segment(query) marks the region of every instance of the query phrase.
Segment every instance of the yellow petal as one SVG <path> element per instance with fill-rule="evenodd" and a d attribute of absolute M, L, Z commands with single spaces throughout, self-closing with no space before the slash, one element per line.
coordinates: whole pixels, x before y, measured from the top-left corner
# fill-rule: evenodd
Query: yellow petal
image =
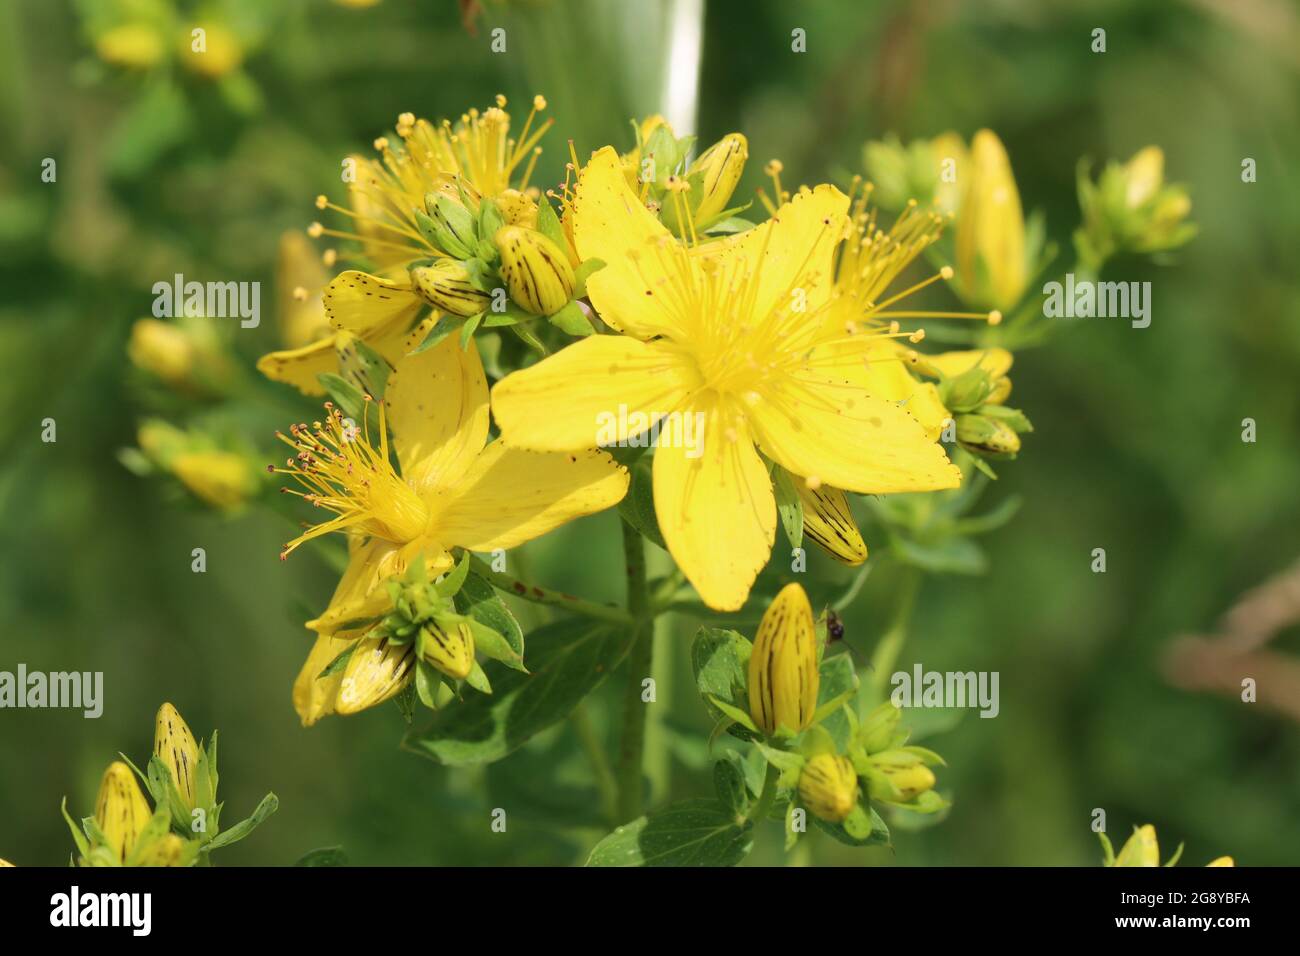
<path fill-rule="evenodd" d="M 404 480 L 419 489 L 435 485 L 445 487 L 455 483 L 485 445 L 489 428 L 489 411 L 486 379 L 476 345 L 472 341 L 462 350 L 458 336 L 452 335 L 428 350 L 402 357 L 389 377 L 385 394 L 386 410 Z"/>
<path fill-rule="evenodd" d="M 929 438 L 921 424 L 897 403 L 869 395 L 845 383 L 828 380 L 811 372 L 774 382 L 762 399 L 749 410 L 757 442 L 770 457 L 796 475 L 804 475 L 814 485 L 821 483 L 864 494 L 922 491 L 959 487 L 961 471 L 949 461 L 942 448 Z"/>
<path fill-rule="evenodd" d="M 691 364 L 667 342 L 645 343 L 623 336 L 597 335 L 580 340 L 535 365 L 507 376 L 492 389 L 492 408 L 504 438 L 517 447 L 545 450 L 570 451 L 620 441 L 647 429 L 655 417 L 678 409 L 696 379 Z"/>
<path fill-rule="evenodd" d="M 454 490 L 450 491 L 434 519 L 438 536 L 451 546 L 483 551 L 516 547 L 578 517 L 603 510 L 617 503 L 625 495 L 629 481 L 626 471 L 604 453 L 592 450 L 569 452 L 533 452 L 511 447 L 498 439 L 486 447 Z"/>
<path fill-rule="evenodd" d="M 318 378 L 319 374 L 337 371 L 338 363 L 333 335 L 299 348 L 272 352 L 262 356 L 257 363 L 257 369 L 269 379 L 294 386 L 306 395 L 323 395 L 325 391 Z"/>
<path fill-rule="evenodd" d="M 601 259 L 606 265 L 587 279 L 587 293 L 606 325 L 643 339 L 676 330 L 672 314 L 661 307 L 654 293 L 670 280 L 653 248 L 652 242 L 671 241 L 668 231 L 629 188 L 620 159 L 612 147 L 606 147 L 593 154 L 578 180 L 574 200 L 574 240 L 581 259 Z"/>
<path fill-rule="evenodd" d="M 377 328 L 402 319 L 409 326 L 423 304 L 412 289 L 408 277 L 403 281 L 393 281 L 350 269 L 342 273 L 330 282 L 322 294 L 322 299 L 328 320 L 335 329 L 348 331 L 361 336 Z"/>
<path fill-rule="evenodd" d="M 785 586 L 765 611 L 756 634 L 748 667 L 748 689 L 750 714 L 758 728 L 770 735 L 780 730 L 798 732 L 810 725 L 816 710 L 819 682 L 815 625 L 809 600 L 801 585 L 792 583 Z"/>
<path fill-rule="evenodd" d="M 660 528 L 673 558 L 707 605 L 718 610 L 737 610 L 744 602 L 755 578 L 770 556 L 776 524 L 776 506 L 769 475 L 757 452 L 743 416 L 733 407 L 717 401 L 691 410 L 705 413 L 701 455 L 688 458 L 689 448 L 662 446 L 655 451 L 653 470 L 654 497 Z"/>
<path fill-rule="evenodd" d="M 712 259 L 722 268 L 747 277 L 756 284 L 751 312 L 756 317 L 766 317 L 778 304 L 785 306 L 797 295 L 803 308 L 811 314 L 828 300 L 833 287 L 833 258 L 835 249 L 845 234 L 849 198 L 833 186 L 821 185 L 811 190 L 803 189 L 764 223 L 736 236 L 698 246 L 693 251 L 698 257 Z"/>
<path fill-rule="evenodd" d="M 341 671 L 322 678 L 318 677 L 324 669 L 352 644 L 352 640 L 336 637 L 329 633 L 320 633 L 294 683 L 292 696 L 294 707 L 304 727 L 311 726 L 321 718 L 334 713 L 336 696 L 342 677 Z"/>
<path fill-rule="evenodd" d="M 114 761 L 107 769 L 101 781 L 96 804 L 95 818 L 109 846 L 120 863 L 130 854 L 152 813 L 132 770 L 123 761 Z"/>

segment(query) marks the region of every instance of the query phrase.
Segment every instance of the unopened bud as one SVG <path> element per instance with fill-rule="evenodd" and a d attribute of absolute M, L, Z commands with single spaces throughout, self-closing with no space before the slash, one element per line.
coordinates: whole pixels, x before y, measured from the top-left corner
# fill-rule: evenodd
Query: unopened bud
<path fill-rule="evenodd" d="M 472 670 L 474 661 L 474 641 L 472 631 L 467 623 L 457 622 L 445 627 L 434 619 L 425 624 L 420 633 L 419 642 L 419 653 L 422 659 L 446 675 L 457 680 L 466 678 Z"/>
<path fill-rule="evenodd" d="M 550 315 L 562 308 L 572 299 L 576 284 L 573 270 L 564 252 L 548 237 L 537 231 L 517 226 L 505 226 L 495 232 L 494 241 L 501 258 L 500 272 L 512 299 L 527 311 L 541 315 Z"/>
<path fill-rule="evenodd" d="M 1005 422 L 980 414 L 966 414 L 955 417 L 957 441 L 969 450 L 983 454 L 998 456 L 1012 456 L 1018 453 L 1021 447 L 1021 441 L 1016 432 Z"/>
<path fill-rule="evenodd" d="M 154 752 L 169 770 L 178 792 L 187 808 L 194 809 L 196 805 L 196 782 L 195 775 L 199 758 L 199 747 L 190 729 L 172 703 L 164 703 L 157 712 L 155 724 Z"/>
<path fill-rule="evenodd" d="M 833 754 L 825 753 L 813 757 L 806 762 L 799 779 L 798 788 L 799 795 L 806 808 L 817 817 L 831 823 L 839 823 L 846 819 L 858 803 L 860 792 L 859 782 L 852 763 L 849 759 Z"/>
<path fill-rule="evenodd" d="M 819 680 L 814 618 L 806 593 L 798 583 L 790 583 L 778 594 L 762 617 L 755 639 L 748 669 L 748 688 L 750 715 L 757 727 L 770 736 L 782 729 L 797 733 L 811 724 L 815 712 L 819 688 Z"/>
<path fill-rule="evenodd" d="M 746 137 L 739 133 L 731 133 L 721 139 L 710 147 L 691 164 L 688 173 L 701 172 L 703 177 L 699 202 L 694 212 L 698 225 L 713 219 L 724 211 L 741 177 L 748 155 L 748 149 Z"/>
<path fill-rule="evenodd" d="M 459 261 L 445 259 L 436 261 L 433 265 L 417 267 L 411 270 L 411 277 L 415 288 L 422 298 L 437 309 L 452 315 L 466 317 L 477 314 L 488 308 L 491 300 L 490 294 L 476 287 L 471 280 L 468 270 Z"/>
<path fill-rule="evenodd" d="M 134 848 L 142 831 L 153 814 L 131 769 L 123 761 L 114 761 L 107 769 L 101 781 L 96 803 L 95 820 L 118 861 L 123 862 Z"/>

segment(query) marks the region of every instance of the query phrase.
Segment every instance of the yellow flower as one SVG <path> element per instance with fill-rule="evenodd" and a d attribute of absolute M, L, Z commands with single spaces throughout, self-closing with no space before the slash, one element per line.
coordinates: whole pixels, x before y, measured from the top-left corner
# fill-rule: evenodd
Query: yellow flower
<path fill-rule="evenodd" d="M 123 862 L 135 846 L 142 831 L 153 815 L 132 770 L 123 761 L 114 761 L 107 769 L 101 781 L 96 803 L 95 819 L 117 861 Z"/>
<path fill-rule="evenodd" d="M 972 301 L 990 308 L 1005 311 L 1017 305 L 1023 297 L 1030 278 L 1026 250 L 1026 228 L 1018 191 L 1007 154 L 999 138 L 991 130 L 979 130 L 972 140 L 967 173 L 957 220 L 955 244 L 957 277 L 961 287 Z"/>
<path fill-rule="evenodd" d="M 748 687 L 750 715 L 757 727 L 769 736 L 780 731 L 798 732 L 809 726 L 815 713 L 819 688 L 819 679 L 815 625 L 807 596 L 800 584 L 792 583 L 784 587 L 765 612 L 758 629 L 748 667 Z"/>
<path fill-rule="evenodd" d="M 7 867 L 12 868 L 16 865 L 6 860 L 0 858 L 0 867 Z"/>
<path fill-rule="evenodd" d="M 172 704 L 165 702 L 157 712 L 155 724 L 154 752 L 168 768 L 175 783 L 179 794 L 187 807 L 193 809 L 196 805 L 196 786 L 195 775 L 200 754 L 199 747 L 189 727 Z"/>
<path fill-rule="evenodd" d="M 1207 867 L 1235 867 L 1235 862 L 1231 856 L 1222 856 L 1214 860 L 1207 864 Z"/>
<path fill-rule="evenodd" d="M 242 62 L 244 53 L 237 36 L 224 24 L 206 22 L 197 26 L 204 30 L 202 50 L 195 50 L 196 39 L 191 28 L 186 28 L 179 39 L 182 61 L 188 69 L 208 79 L 220 79 L 238 68 Z"/>
<path fill-rule="evenodd" d="M 450 567 L 449 549 L 456 547 L 479 551 L 514 548 L 574 518 L 607 508 L 622 498 L 628 485 L 627 473 L 602 452 L 544 453 L 522 450 L 502 440 L 488 441 L 489 418 L 487 380 L 475 345 L 450 338 L 427 350 L 403 357 L 390 375 L 380 413 L 379 448 L 374 448 L 367 423 L 354 424 L 329 404 L 324 422 L 295 425 L 283 439 L 295 453 L 278 472 L 293 477 L 306 501 L 332 514 L 285 546 L 285 556 L 305 541 L 333 531 L 350 532 L 350 562 L 325 613 L 306 625 L 320 635 L 294 686 L 294 704 L 305 726 L 332 712 L 351 713 L 391 696 L 402 688 L 413 673 L 414 643 L 391 649 L 375 638 L 359 646 L 344 670 L 317 680 L 319 673 L 365 632 L 341 625 L 386 611 L 389 599 L 382 582 L 405 571 L 413 560 L 423 555 L 430 575 Z M 400 472 L 390 463 L 388 425 Z"/>
<path fill-rule="evenodd" d="M 549 119 L 533 128 L 533 118 L 547 106 L 543 97 L 537 95 L 518 139 L 511 137 L 505 97 L 498 96 L 496 105 L 485 110 L 469 109 L 455 125 L 446 119 L 437 124 L 404 112 L 395 127 L 400 143 L 381 137 L 374 142 L 379 159 L 352 158 L 357 163 L 356 178 L 350 187 L 350 209 L 318 198 L 317 206 L 343 214 L 356 222 L 356 232 L 313 226 L 313 234 L 354 240 L 382 275 L 391 276 L 415 260 L 442 255 L 421 232 L 415 213 L 426 209 L 426 195 L 437 192 L 456 199 L 462 186 L 472 198 L 496 198 L 510 190 L 525 192 L 540 149 L 537 143 L 553 122 Z M 507 198 L 507 206 L 518 212 L 518 204 Z"/>
<path fill-rule="evenodd" d="M 673 413 L 702 423 L 702 443 L 661 442 L 654 456 L 654 495 L 660 526 L 672 556 L 707 604 L 722 611 L 741 607 L 774 542 L 776 511 L 770 476 L 758 450 L 796 475 L 862 494 L 955 488 L 961 475 L 908 412 L 848 380 L 880 338 L 851 332 L 831 321 L 833 251 L 845 232 L 848 199 L 830 185 L 803 191 L 769 221 L 739 236 L 690 249 L 678 243 L 629 189 L 618 155 L 607 147 L 596 153 L 583 172 L 574 197 L 574 230 L 578 253 L 607 263 L 587 283 L 588 295 L 604 322 L 623 335 L 592 335 L 533 366 L 508 376 L 493 389 L 493 408 L 504 439 L 521 447 L 558 451 L 591 448 L 615 415 L 621 442 L 661 416 Z"/>
<path fill-rule="evenodd" d="M 810 758 L 800 774 L 798 785 L 799 796 L 808 810 L 820 819 L 833 823 L 840 823 L 846 819 L 858 803 L 860 787 L 852 762 L 847 758 L 824 752 Z"/>
<path fill-rule="evenodd" d="M 133 364 L 172 386 L 183 386 L 187 384 L 195 361 L 194 346 L 190 338 L 180 326 L 151 318 L 138 320 L 133 324 L 127 348 L 128 356 Z"/>

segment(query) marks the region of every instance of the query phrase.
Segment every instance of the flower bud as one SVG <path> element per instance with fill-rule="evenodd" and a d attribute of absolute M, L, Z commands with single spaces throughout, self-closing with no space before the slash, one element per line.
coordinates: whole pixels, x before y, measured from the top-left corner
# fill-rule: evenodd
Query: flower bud
<path fill-rule="evenodd" d="M 810 725 L 815 713 L 819 687 L 818 663 L 814 621 L 807 595 L 798 583 L 790 583 L 778 594 L 762 617 L 755 640 L 748 668 L 748 686 L 750 715 L 758 729 L 771 736 L 781 730 L 798 732 Z"/>
<path fill-rule="evenodd" d="M 98 36 L 95 41 L 96 51 L 102 60 L 113 65 L 131 69 L 146 69 L 155 65 L 161 60 L 164 54 L 163 38 L 156 29 L 143 23 L 128 23 L 108 30 Z"/>
<path fill-rule="evenodd" d="M 1123 846 L 1112 865 L 1116 867 L 1160 867 L 1158 840 L 1155 828 L 1149 824 L 1137 828 Z"/>
<path fill-rule="evenodd" d="M 1207 867 L 1235 867 L 1234 859 L 1230 856 L 1222 856 L 1214 860 L 1207 864 Z"/>
<path fill-rule="evenodd" d="M 188 451 L 176 455 L 171 461 L 170 468 L 178 480 L 194 495 L 207 504 L 223 510 L 237 509 L 246 503 L 258 490 L 259 474 L 246 458 L 235 453 L 222 451 Z"/>
<path fill-rule="evenodd" d="M 140 867 L 173 867 L 186 865 L 188 845 L 186 841 L 174 833 L 167 833 L 143 850 L 136 862 Z"/>
<path fill-rule="evenodd" d="M 0 868 L 13 868 L 16 866 L 8 861 L 0 858 Z M 1210 865 L 1215 865 L 1214 863 Z"/>
<path fill-rule="evenodd" d="M 506 224 L 532 229 L 536 229 L 539 209 L 537 202 L 523 192 L 513 189 L 506 189 L 494 199 Z"/>
<path fill-rule="evenodd" d="M 224 25 L 209 22 L 205 24 L 204 45 L 202 50 L 194 50 L 192 37 L 189 31 L 183 31 L 180 40 L 181 60 L 187 68 L 205 78 L 213 80 L 220 79 L 237 69 L 242 62 L 244 54 L 239 38 Z"/>
<path fill-rule="evenodd" d="M 933 788 L 936 782 L 935 773 L 922 763 L 918 762 L 909 766 L 893 766 L 883 765 L 878 767 L 897 791 L 897 796 L 892 798 L 900 802 L 906 802 Z"/>
<path fill-rule="evenodd" d="M 336 712 L 344 715 L 356 713 L 384 702 L 401 692 L 414 675 L 415 665 L 415 649 L 411 642 L 396 644 L 382 638 L 362 638 L 347 664 L 339 687 L 336 704 Z"/>
<path fill-rule="evenodd" d="M 703 173 L 699 202 L 694 212 L 697 227 L 712 220 L 724 211 L 741 177 L 748 155 L 747 141 L 744 135 L 732 132 L 716 142 L 697 158 L 689 167 L 688 174 L 699 172 Z"/>
<path fill-rule="evenodd" d="M 873 754 L 886 750 L 892 745 L 894 736 L 902 715 L 902 711 L 891 702 L 887 701 L 871 710 L 862 721 L 858 731 L 858 738 L 867 754 Z"/>
<path fill-rule="evenodd" d="M 175 324 L 149 318 L 139 320 L 133 324 L 127 348 L 128 356 L 133 364 L 167 384 L 174 386 L 183 386 L 188 383 L 195 364 L 195 346 L 184 330 Z"/>
<path fill-rule="evenodd" d="M 1163 173 L 1164 159 L 1163 152 L 1158 146 L 1148 146 L 1139 151 L 1123 167 L 1123 177 L 1125 186 L 1124 203 L 1130 209 L 1135 209 L 1142 205 L 1157 194 L 1163 184 L 1164 177 Z"/>
<path fill-rule="evenodd" d="M 505 226 L 495 233 L 494 240 L 501 257 L 500 271 L 512 299 L 527 311 L 541 315 L 549 315 L 559 310 L 572 299 L 576 284 L 573 270 L 564 252 L 551 240 L 540 232 L 517 226 Z"/>
<path fill-rule="evenodd" d="M 939 386 L 940 399 L 949 410 L 956 412 L 967 412 L 972 411 L 984 403 L 993 390 L 993 382 L 988 372 L 978 366 L 973 366 L 952 377 L 943 379 Z"/>
<path fill-rule="evenodd" d="M 102 778 L 96 803 L 95 820 L 119 863 L 124 861 L 134 848 L 142 831 L 152 816 L 152 812 L 131 769 L 121 760 L 110 764 Z"/>
<path fill-rule="evenodd" d="M 490 294 L 473 286 L 467 269 L 458 261 L 443 258 L 430 266 L 417 267 L 411 270 L 411 277 L 417 291 L 429 304 L 448 314 L 465 317 L 477 314 L 485 310 L 491 302 Z"/>
<path fill-rule="evenodd" d="M 831 823 L 839 823 L 848 817 L 858 802 L 860 791 L 858 779 L 852 763 L 849 759 L 831 753 L 823 753 L 810 758 L 804 766 L 798 782 L 798 791 L 803 804 L 814 816 Z"/>
<path fill-rule="evenodd" d="M 473 254 L 478 242 L 475 213 L 466 207 L 457 196 L 450 193 L 452 186 L 444 185 L 439 192 L 427 194 L 425 200 L 428 216 L 416 215 L 417 223 L 425 235 L 438 249 L 455 258 L 467 258 Z"/>
<path fill-rule="evenodd" d="M 459 680 L 468 676 L 473 668 L 474 658 L 474 638 L 470 626 L 464 622 L 454 622 L 449 627 L 431 619 L 422 628 L 419 639 L 419 654 L 428 663 L 451 678 Z"/>
<path fill-rule="evenodd" d="M 964 447 L 971 451 L 983 454 L 997 456 L 1017 454 L 1021 447 L 1021 441 L 1017 433 L 1005 422 L 984 415 L 974 414 L 962 414 L 955 417 L 957 441 Z"/>
<path fill-rule="evenodd" d="M 190 729 L 174 706 L 166 701 L 157 712 L 155 724 L 154 752 L 168 768 L 179 794 L 188 809 L 194 809 L 196 805 L 196 785 L 195 776 L 200 754 L 198 745 Z"/>
<path fill-rule="evenodd" d="M 794 483 L 803 506 L 803 527 L 806 534 L 836 560 L 851 566 L 861 565 L 867 558 L 869 552 L 850 510 L 846 496 L 842 490 L 823 485 L 815 489 L 809 488 L 803 478 L 795 478 Z"/>
<path fill-rule="evenodd" d="M 980 306 L 1007 311 L 1017 305 L 1025 292 L 1029 278 L 1026 260 L 1025 224 L 1020 199 L 1007 154 L 997 135 L 987 129 L 975 133 L 971 146 L 968 183 L 963 193 L 955 237 L 956 263 L 961 288 Z"/>

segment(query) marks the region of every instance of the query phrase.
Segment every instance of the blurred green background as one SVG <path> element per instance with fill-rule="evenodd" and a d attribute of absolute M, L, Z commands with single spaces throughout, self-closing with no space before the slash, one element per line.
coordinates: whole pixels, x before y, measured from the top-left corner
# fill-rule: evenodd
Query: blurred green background
<path fill-rule="evenodd" d="M 104 671 L 106 704 L 98 721 L 65 711 L 0 710 L 0 855 L 20 865 L 65 863 L 72 845 L 57 806 L 89 814 L 102 767 L 118 752 L 147 757 L 157 704 L 171 699 L 201 736 L 219 726 L 225 815 L 238 820 L 268 788 L 280 795 L 281 811 L 219 864 L 287 864 L 315 846 L 342 844 L 353 862 L 369 864 L 565 864 L 580 861 L 602 832 L 572 729 L 562 726 L 485 771 L 449 771 L 397 747 L 405 726 L 391 705 L 302 730 L 288 694 L 309 643 L 300 608 L 322 606 L 335 574 L 312 548 L 278 561 L 290 523 L 261 509 L 227 520 L 192 506 L 163 481 L 138 479 L 118 462 L 145 413 L 175 413 L 140 385 L 124 354 L 131 322 L 150 311 L 153 282 L 173 276 L 263 281 L 262 327 L 230 335 L 244 365 L 279 344 L 273 310 L 278 236 L 316 218 L 315 194 L 338 195 L 339 159 L 390 128 L 399 112 L 451 117 L 504 91 L 515 105 L 545 91 L 554 119 L 537 182 L 560 181 L 570 136 L 580 155 L 605 142 L 631 146 L 630 116 L 656 109 L 665 61 L 660 5 L 581 2 L 490 4 L 469 35 L 455 3 L 222 2 L 209 4 L 14 2 L 0 7 L 0 405 L 0 669 Z M 1201 235 L 1169 265 L 1118 261 L 1106 276 L 1154 283 L 1151 328 L 1098 320 L 1067 325 L 1043 347 L 1017 355 L 1014 395 L 1037 427 L 987 498 L 1024 497 L 1020 515 L 987 540 L 988 574 L 927 578 L 902 667 L 1001 672 L 1001 716 L 955 720 L 925 740 L 950 761 L 940 780 L 955 806 L 937 827 L 895 835 L 895 850 L 851 851 L 815 834 L 797 860 L 825 864 L 1094 864 L 1100 857 L 1089 814 L 1104 807 L 1113 837 L 1152 821 L 1167 851 L 1186 840 L 1188 865 L 1231 853 L 1241 866 L 1300 863 L 1300 734 L 1273 709 L 1171 687 L 1160 658 L 1176 634 L 1209 632 L 1241 592 L 1291 564 L 1300 552 L 1300 273 L 1300 190 L 1292 167 L 1300 149 L 1300 12 L 1287 0 L 835 2 L 707 2 L 697 130 L 705 142 L 736 129 L 750 136 L 751 163 L 738 195 L 750 195 L 769 156 L 784 159 L 787 183 L 848 179 L 867 139 L 993 128 L 1007 144 L 1026 209 L 1041 208 L 1063 249 L 1078 218 L 1073 182 L 1079 157 L 1124 159 L 1149 142 L 1165 148 L 1168 177 L 1189 184 Z M 686 650 L 697 622 L 674 617 L 660 628 L 650 746 L 653 802 L 709 791 L 704 711 L 690 684 Z M 178 23 L 224 21 L 239 39 L 243 66 L 216 79 L 189 72 L 170 49 L 150 68 L 125 69 L 95 53 L 103 8 L 177 10 Z M 602 599 L 621 599 L 616 517 L 605 513 L 522 549 L 523 576 Z M 262 386 L 225 421 L 269 457 L 273 430 L 312 408 L 287 388 Z M 845 615 L 849 644 L 869 655 L 890 608 L 890 568 L 882 567 Z M 599 734 L 613 737 L 613 681 L 588 708 Z M 752 863 L 779 862 L 779 826 L 762 831 Z M 508 833 L 491 833 L 488 814 L 499 805 L 511 813 Z M 843 571 L 814 553 L 809 574 L 838 579 Z M 507 52 L 490 52 L 490 29 L 507 27 Z M 1089 572 L 1094 547 L 1107 548 L 1108 573 Z M 207 573 L 191 573 L 191 548 L 207 549 Z M 1258 160 L 1258 183 L 1241 182 L 1242 158 Z M 792 28 L 807 30 L 807 53 L 790 52 Z M 1258 421 L 1258 442 L 1240 441 L 1242 418 Z M 1090 52 L 1093 28 L 1107 29 L 1107 53 Z M 43 418 L 57 420 L 57 443 L 39 441 Z M 1295 628 L 1271 649 L 1300 654 Z M 40 181 L 44 158 L 57 160 L 57 182 Z M 524 622 L 544 620 L 544 610 L 519 607 Z M 1260 673 L 1261 697 L 1280 690 Z"/>

